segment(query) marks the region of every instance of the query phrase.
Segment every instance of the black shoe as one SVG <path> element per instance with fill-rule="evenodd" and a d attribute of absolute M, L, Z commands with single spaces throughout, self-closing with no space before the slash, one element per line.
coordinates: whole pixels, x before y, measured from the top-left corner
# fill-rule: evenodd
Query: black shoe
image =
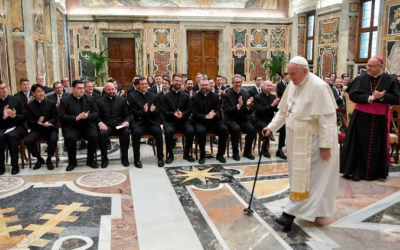
<path fill-rule="evenodd" d="M 170 154 L 167 158 L 165 162 L 167 164 L 171 164 L 173 162 L 174 158 L 174 156 Z"/>
<path fill-rule="evenodd" d="M 288 214 L 287 214 L 284 212 L 281 217 L 276 219 L 275 222 L 282 226 L 286 229 L 291 227 L 295 218 L 296 217 Z"/>
<path fill-rule="evenodd" d="M 271 156 L 268 150 L 266 148 L 263 153 L 263 156 L 267 158 L 271 158 Z"/>
<path fill-rule="evenodd" d="M 18 174 L 20 171 L 19 172 L 19 167 L 17 166 L 12 166 L 12 169 L 11 174 L 14 175 Z"/>
<path fill-rule="evenodd" d="M 243 153 L 243 157 L 245 157 L 251 160 L 254 160 L 255 158 L 254 154 L 253 156 L 250 152 L 246 153 Z"/>
<path fill-rule="evenodd" d="M 51 161 L 51 157 L 48 157 L 46 161 L 46 165 L 48 170 L 53 170 L 54 168 L 54 167 Z"/>
<path fill-rule="evenodd" d="M 276 157 L 278 157 L 285 160 L 287 159 L 287 157 L 280 148 L 276 153 Z"/>
<path fill-rule="evenodd" d="M 76 164 L 69 164 L 66 169 L 66 171 L 73 171 L 76 166 Z"/>
<path fill-rule="evenodd" d="M 158 161 L 158 167 L 164 167 L 164 162 L 162 158 L 159 158 Z"/>
<path fill-rule="evenodd" d="M 347 175 L 345 173 L 342 177 L 342 178 L 347 179 L 352 179 L 351 175 Z"/>
<path fill-rule="evenodd" d="M 0 168 L 0 176 L 4 174 L 5 172 L 5 167 L 1 167 L 3 168 Z"/>
<path fill-rule="evenodd" d="M 221 155 L 217 155 L 216 157 L 216 161 L 217 160 L 221 163 L 226 163 L 226 159 Z"/>
<path fill-rule="evenodd" d="M 352 176 L 352 180 L 357 182 L 361 180 L 360 177 L 356 176 Z"/>
<path fill-rule="evenodd" d="M 191 162 L 195 162 L 195 159 L 189 155 L 185 155 L 184 154 L 183 159 L 188 161 Z"/>
<path fill-rule="evenodd" d="M 213 137 L 213 144 L 218 144 L 219 142 L 219 140 L 215 137 Z"/>
<path fill-rule="evenodd" d="M 128 167 L 130 165 L 128 160 L 126 159 L 128 158 L 123 158 L 122 157 L 121 162 L 124 167 Z"/>
<path fill-rule="evenodd" d="M 87 160 L 86 165 L 88 166 L 94 169 L 100 168 L 99 167 L 97 163 L 93 161 L 94 162 L 88 162 Z"/>
<path fill-rule="evenodd" d="M 205 162 L 205 158 L 206 160 L 205 156 L 200 156 L 200 158 L 198 162 L 200 163 L 198 164 L 204 164 Z"/>
<path fill-rule="evenodd" d="M 109 163 L 108 157 L 102 157 L 101 164 L 101 168 L 107 168 Z"/>
<path fill-rule="evenodd" d="M 37 161 L 34 167 L 33 166 L 33 170 L 37 170 L 37 169 L 41 168 L 41 164 L 44 164 L 45 163 L 43 158 L 40 156 L 36 157 L 37 159 Z"/>
<path fill-rule="evenodd" d="M 240 157 L 239 154 L 233 154 L 232 158 L 234 159 L 232 160 L 239 161 L 240 161 Z"/>
<path fill-rule="evenodd" d="M 270 140 L 273 141 L 275 141 L 275 139 L 272 133 L 270 136 Z"/>
<path fill-rule="evenodd" d="M 137 168 L 142 168 L 142 164 L 140 160 L 134 160 L 134 166 Z"/>

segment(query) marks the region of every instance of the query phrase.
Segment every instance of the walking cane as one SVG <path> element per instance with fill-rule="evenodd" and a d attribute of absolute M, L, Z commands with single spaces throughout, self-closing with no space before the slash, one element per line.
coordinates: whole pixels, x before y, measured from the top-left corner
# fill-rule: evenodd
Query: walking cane
<path fill-rule="evenodd" d="M 263 137 L 262 141 L 262 145 L 259 159 L 256 171 L 256 173 L 254 181 L 252 190 L 250 199 L 248 208 L 245 208 L 243 211 L 248 215 L 252 215 L 254 212 L 251 208 L 252 201 L 255 188 L 257 180 L 259 170 L 262 156 L 263 156 L 264 148 L 264 144 L 266 141 L 267 137 Z"/>

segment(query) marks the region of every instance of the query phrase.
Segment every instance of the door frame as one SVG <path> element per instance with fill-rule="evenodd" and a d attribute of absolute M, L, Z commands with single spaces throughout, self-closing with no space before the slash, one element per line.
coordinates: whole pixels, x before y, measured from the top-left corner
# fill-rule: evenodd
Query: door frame
<path fill-rule="evenodd" d="M 187 73 L 188 67 L 188 56 L 187 35 L 187 31 L 219 31 L 218 48 L 218 74 L 225 76 L 229 78 L 228 74 L 229 56 L 229 47 L 230 23 L 218 22 L 203 23 L 199 22 L 180 22 L 181 42 L 182 48 L 181 65 L 182 73 Z"/>

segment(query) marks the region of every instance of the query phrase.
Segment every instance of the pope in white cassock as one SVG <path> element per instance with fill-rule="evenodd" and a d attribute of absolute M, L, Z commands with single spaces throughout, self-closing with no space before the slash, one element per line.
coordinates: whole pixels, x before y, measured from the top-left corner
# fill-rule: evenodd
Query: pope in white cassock
<path fill-rule="evenodd" d="M 318 217 L 326 217 L 333 214 L 335 197 L 337 193 L 339 174 L 339 160 L 336 118 L 336 110 L 337 106 L 332 92 L 328 84 L 309 71 L 308 63 L 304 57 L 296 56 L 289 61 L 288 72 L 293 84 L 288 85 L 278 107 L 279 111 L 268 126 L 263 129 L 263 135 L 267 136 L 286 124 L 287 151 L 290 186 L 290 201 L 286 204 L 282 216 L 275 221 L 286 228 L 290 228 L 296 217 L 312 222 Z"/>

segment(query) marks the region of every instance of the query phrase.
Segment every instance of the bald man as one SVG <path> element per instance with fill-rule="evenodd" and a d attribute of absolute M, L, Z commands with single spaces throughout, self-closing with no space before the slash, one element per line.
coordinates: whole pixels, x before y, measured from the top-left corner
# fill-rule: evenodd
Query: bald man
<path fill-rule="evenodd" d="M 334 204 L 337 192 L 339 173 L 337 128 L 336 123 L 336 110 L 337 106 L 330 87 L 321 79 L 309 71 L 309 67 L 306 59 L 297 55 L 289 61 L 288 72 L 293 84 L 288 85 L 278 106 L 279 110 L 267 127 L 263 130 L 265 137 L 276 131 L 286 123 L 287 154 L 290 185 L 290 198 L 284 209 L 282 216 L 275 221 L 285 228 L 291 227 L 295 217 L 313 222 L 316 217 L 325 217 L 333 214 Z"/>

